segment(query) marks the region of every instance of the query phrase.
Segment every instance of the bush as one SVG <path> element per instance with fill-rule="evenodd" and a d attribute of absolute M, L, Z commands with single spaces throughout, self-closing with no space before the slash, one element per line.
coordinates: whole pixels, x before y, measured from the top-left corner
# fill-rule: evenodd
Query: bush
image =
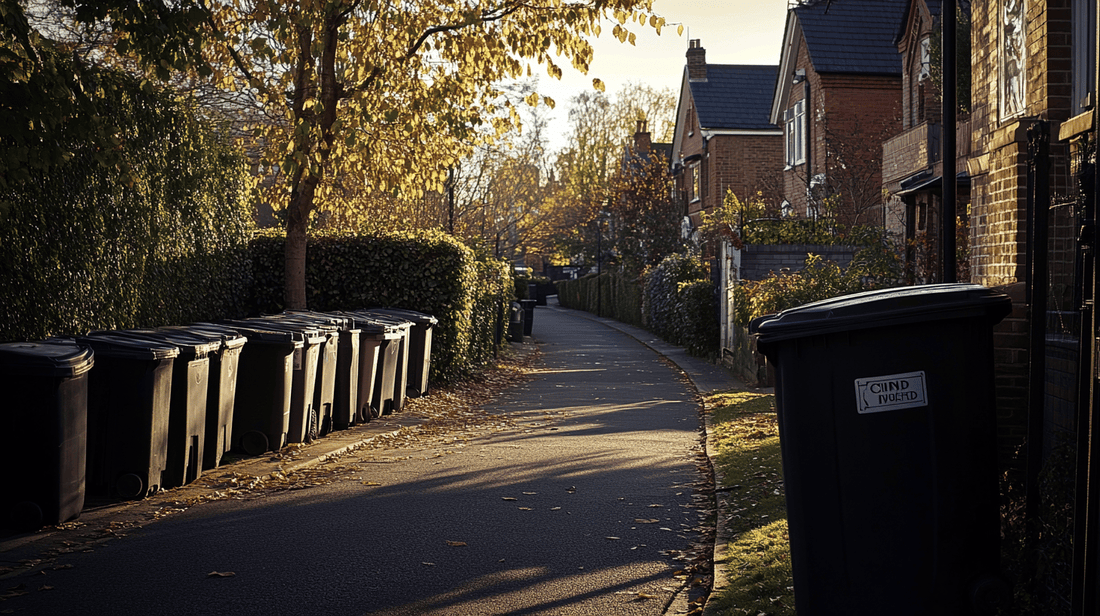
<path fill-rule="evenodd" d="M 679 292 L 682 283 L 708 280 L 708 268 L 698 258 L 681 254 L 674 254 L 667 257 L 657 266 L 647 271 L 645 275 L 645 283 L 643 316 L 646 326 L 663 339 L 674 344 L 682 344 L 681 326 L 685 316 Z"/>
<path fill-rule="evenodd" d="M 48 165 L 27 167 L 0 192 L 0 271 L 0 340 L 24 340 L 83 333 L 89 330 L 155 326 L 245 314 L 251 272 L 247 251 L 252 181 L 244 157 L 213 133 L 188 105 L 169 92 L 150 89 L 122 73 L 84 68 L 99 87 L 89 94 L 98 110 L 96 117 L 77 117 L 51 134 L 55 141 L 41 146 L 69 151 L 69 155 Z M 108 165 L 77 127 L 94 120 L 119 142 L 115 165 Z"/>
<path fill-rule="evenodd" d="M 678 290 L 678 300 L 681 307 L 681 317 L 680 340 L 688 353 L 696 356 L 712 358 L 717 356 L 719 349 L 720 329 L 718 319 L 718 306 L 715 286 L 708 280 L 697 280 L 689 282 L 680 283 Z"/>
<path fill-rule="evenodd" d="M 421 231 L 374 235 L 322 235 L 309 238 L 306 267 L 308 308 L 319 311 L 334 311 L 378 307 L 404 308 L 433 315 L 441 321 L 433 333 L 431 380 L 446 382 L 466 375 L 494 357 L 497 327 L 507 316 L 506 310 L 514 292 L 510 268 L 506 262 L 488 258 L 481 259 L 454 237 L 441 232 Z M 256 272 L 252 306 L 255 313 L 275 313 L 283 310 L 283 252 L 286 243 L 283 234 L 268 232 L 255 238 L 252 244 L 253 266 Z"/>

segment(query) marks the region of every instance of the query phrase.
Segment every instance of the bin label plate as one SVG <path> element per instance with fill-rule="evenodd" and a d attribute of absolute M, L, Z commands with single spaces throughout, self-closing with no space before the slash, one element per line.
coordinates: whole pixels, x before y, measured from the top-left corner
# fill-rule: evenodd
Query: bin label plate
<path fill-rule="evenodd" d="M 856 379 L 855 384 L 858 414 L 866 414 L 927 406 L 926 380 L 924 371 Z"/>

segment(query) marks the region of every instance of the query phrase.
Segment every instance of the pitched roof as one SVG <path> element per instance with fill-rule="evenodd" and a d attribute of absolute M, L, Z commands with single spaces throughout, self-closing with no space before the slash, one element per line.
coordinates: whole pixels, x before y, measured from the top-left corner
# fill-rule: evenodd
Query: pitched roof
<path fill-rule="evenodd" d="M 819 73 L 857 73 L 887 75 L 900 75 L 902 71 L 901 57 L 894 43 L 894 39 L 903 18 L 908 0 L 819 0 L 813 3 L 796 6 L 791 10 L 796 14 L 804 35 L 814 69 Z"/>
<path fill-rule="evenodd" d="M 778 66 L 706 64 L 707 81 L 688 81 L 694 103 L 700 128 L 707 129 L 772 130 L 777 127 L 768 121 L 773 91 L 778 70 Z"/>

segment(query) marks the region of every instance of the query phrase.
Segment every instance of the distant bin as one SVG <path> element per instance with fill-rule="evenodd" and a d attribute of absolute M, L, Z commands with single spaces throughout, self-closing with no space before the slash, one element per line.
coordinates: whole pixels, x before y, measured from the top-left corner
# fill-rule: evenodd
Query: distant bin
<path fill-rule="evenodd" d="M 373 351 L 377 353 L 376 369 L 371 388 L 370 403 L 368 408 L 374 417 L 389 414 L 396 410 L 396 391 L 399 377 L 404 382 L 400 368 L 402 356 L 402 342 L 407 339 L 407 330 L 400 327 L 393 321 L 362 311 L 347 312 L 356 319 L 356 324 L 363 332 L 363 344 L 361 350 Z M 362 393 L 367 384 L 363 383 L 360 389 L 360 408 L 362 408 Z"/>
<path fill-rule="evenodd" d="M 986 613 L 1006 591 L 998 569 L 999 518 L 995 431 L 992 327 L 1009 313 L 1012 303 L 1006 295 L 980 286 L 944 284 L 863 293 L 814 303 L 753 321 L 749 330 L 758 335 L 758 348 L 775 366 L 777 403 L 797 612 L 801 614 L 833 615 L 945 616 Z"/>
<path fill-rule="evenodd" d="M 205 331 L 244 336 L 248 342 L 240 350 L 233 416 L 231 448 L 255 456 L 271 451 L 279 451 L 287 444 L 295 363 L 302 363 L 304 342 L 302 336 L 293 332 L 264 330 L 260 328 L 227 324 L 198 323 L 190 326 Z"/>
<path fill-rule="evenodd" d="M 397 328 L 400 335 L 400 341 L 393 343 L 398 345 L 394 379 L 392 404 L 388 410 L 383 409 L 383 414 L 402 410 L 407 396 L 409 373 L 409 360 L 411 349 L 411 331 L 413 327 L 412 321 L 400 316 L 382 313 L 371 310 L 361 310 L 359 314 L 391 325 Z"/>
<path fill-rule="evenodd" d="M 508 341 L 522 344 L 525 330 L 524 323 L 524 311 L 521 305 L 517 302 L 512 302 L 510 308 L 510 315 L 508 327 Z"/>
<path fill-rule="evenodd" d="M 408 364 L 407 395 L 413 398 L 428 395 L 433 331 L 439 320 L 434 316 L 410 310 L 391 308 L 370 309 L 372 312 L 396 316 L 409 320 L 413 325 L 410 331 L 410 347 Z"/>
<path fill-rule="evenodd" d="M 222 458 L 232 447 L 232 432 L 240 354 L 247 339 L 234 331 L 214 332 L 195 326 L 174 326 L 160 329 L 179 335 L 191 336 L 201 340 L 215 341 L 219 343 L 218 349 L 210 355 L 210 373 L 206 406 L 205 442 L 203 448 L 202 469 L 207 470 L 216 468 L 220 465 Z"/>
<path fill-rule="evenodd" d="M 519 302 L 524 312 L 524 324 L 523 328 L 525 336 L 532 336 L 535 308 L 537 304 L 537 301 L 533 299 L 527 299 L 521 300 Z"/>
<path fill-rule="evenodd" d="M 95 363 L 89 375 L 87 462 L 87 490 L 90 494 L 137 499 L 155 493 L 163 484 L 162 476 L 166 468 L 173 364 L 180 351 L 169 343 L 136 339 L 105 333 L 79 338 L 78 343 L 89 346 L 95 354 Z"/>
<path fill-rule="evenodd" d="M 79 517 L 85 498 L 88 378 L 94 360 L 91 349 L 71 343 L 27 343 L 0 343 L 0 388 L 4 393 L 0 408 L 0 432 L 8 436 L 0 452 L 0 462 L 5 470 L 4 490 L 0 490 L 0 527 L 10 527 L 22 532 L 32 531 L 45 524 L 54 525 Z"/>

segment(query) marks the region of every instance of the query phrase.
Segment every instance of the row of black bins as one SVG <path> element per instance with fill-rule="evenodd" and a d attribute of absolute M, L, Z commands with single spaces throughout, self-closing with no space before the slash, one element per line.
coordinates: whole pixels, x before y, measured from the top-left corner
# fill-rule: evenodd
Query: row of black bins
<path fill-rule="evenodd" d="M 0 429 L 13 437 L 0 456 L 8 471 L 0 499 L 0 525 L 23 531 L 76 518 L 84 507 L 85 494 L 140 499 L 164 487 L 173 487 L 192 482 L 205 469 L 216 468 L 230 448 L 253 456 L 278 450 L 290 442 L 302 442 L 403 408 L 406 398 L 427 395 L 434 316 L 400 309 L 374 309 L 341 313 L 298 312 L 244 320 L 140 330 L 94 332 L 75 339 L 0 344 L 0 384 L 8 394 L 0 408 Z"/>

